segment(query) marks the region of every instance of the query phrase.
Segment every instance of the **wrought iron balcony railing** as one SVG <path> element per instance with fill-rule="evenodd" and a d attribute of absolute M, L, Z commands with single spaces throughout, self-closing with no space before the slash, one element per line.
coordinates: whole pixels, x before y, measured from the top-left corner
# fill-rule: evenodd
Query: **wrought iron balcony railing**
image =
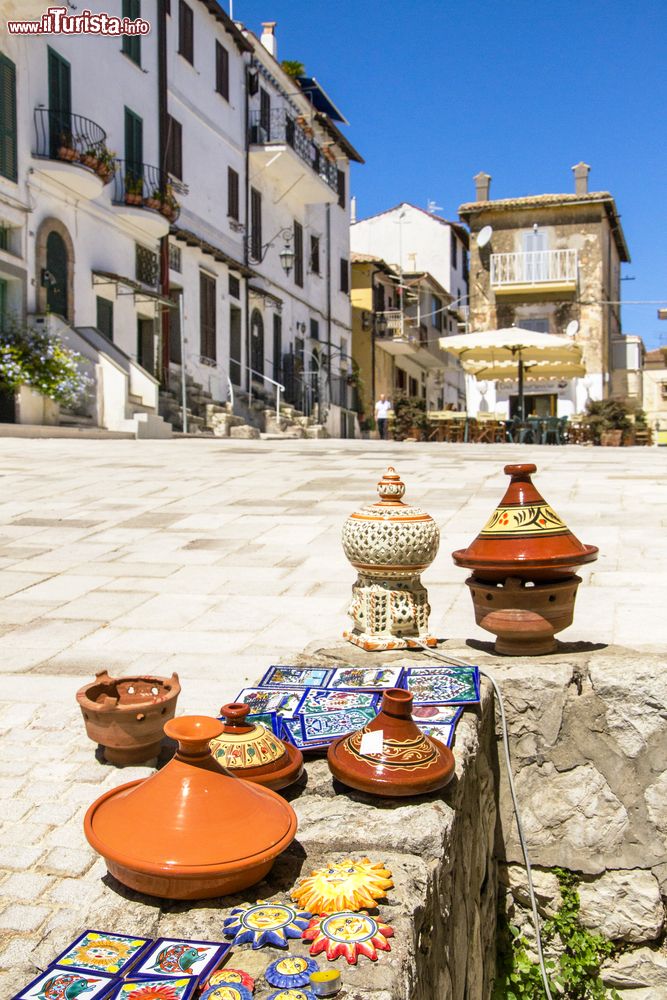
<path fill-rule="evenodd" d="M 92 169 L 106 183 L 110 181 L 114 173 L 114 160 L 106 145 L 107 136 L 105 130 L 95 122 L 70 111 L 42 108 L 35 108 L 34 115 L 36 141 L 34 155 L 41 158 L 70 162 Z"/>
<path fill-rule="evenodd" d="M 174 195 L 167 173 L 154 166 L 136 162 L 116 160 L 116 166 L 112 199 L 113 203 L 145 208 L 161 213 L 172 223 L 177 220 L 180 213 L 180 206 Z"/>
<path fill-rule="evenodd" d="M 336 163 L 328 159 L 320 147 L 298 122 L 296 118 L 292 116 L 284 109 L 274 109 L 267 115 L 260 110 L 250 111 L 250 131 L 249 140 L 252 145 L 286 144 L 324 180 L 332 190 L 337 191 L 338 183 Z"/>
<path fill-rule="evenodd" d="M 513 285 L 541 285 L 571 283 L 577 283 L 577 251 L 573 249 L 561 249 L 491 254 L 491 285 L 496 288 L 509 287 Z"/>

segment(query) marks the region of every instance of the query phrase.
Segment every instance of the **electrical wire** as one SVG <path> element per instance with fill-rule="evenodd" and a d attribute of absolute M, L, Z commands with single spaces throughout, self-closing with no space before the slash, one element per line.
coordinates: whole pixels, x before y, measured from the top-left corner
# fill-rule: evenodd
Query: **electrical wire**
<path fill-rule="evenodd" d="M 532 869 L 520 815 L 511 764 L 507 722 L 503 698 L 499 687 L 492 675 L 485 670 L 478 667 L 480 673 L 491 682 L 497 702 L 501 721 L 502 735 L 508 782 L 512 801 L 518 836 L 524 860 L 536 939 L 538 961 L 547 1000 L 553 1000 L 544 959 L 537 902 L 532 877 Z M 418 639 L 412 641 L 419 644 L 422 650 L 433 657 L 458 666 L 472 666 L 465 661 L 434 650 Z"/>

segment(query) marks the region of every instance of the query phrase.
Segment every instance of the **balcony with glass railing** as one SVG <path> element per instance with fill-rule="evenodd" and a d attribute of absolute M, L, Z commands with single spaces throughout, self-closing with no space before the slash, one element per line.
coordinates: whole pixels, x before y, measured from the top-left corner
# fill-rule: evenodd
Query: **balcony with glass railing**
<path fill-rule="evenodd" d="M 78 197 L 89 199 L 96 198 L 113 178 L 115 168 L 113 154 L 107 149 L 107 135 L 104 129 L 95 122 L 71 111 L 39 107 L 34 110 L 35 142 L 32 155 L 40 161 L 37 170 L 56 181 Z"/>
<path fill-rule="evenodd" d="M 308 203 L 334 203 L 338 197 L 338 174 L 335 158 L 316 143 L 306 122 L 302 123 L 286 109 L 272 109 L 268 114 L 259 110 L 252 110 L 249 117 L 249 150 L 252 172 L 262 171 L 287 191 L 298 183 L 300 196 Z"/>
<path fill-rule="evenodd" d="M 568 293 L 576 291 L 578 270 L 578 260 L 577 251 L 573 249 L 561 249 L 491 254 L 490 267 L 491 286 L 496 295 L 543 294 L 551 292 Z"/>

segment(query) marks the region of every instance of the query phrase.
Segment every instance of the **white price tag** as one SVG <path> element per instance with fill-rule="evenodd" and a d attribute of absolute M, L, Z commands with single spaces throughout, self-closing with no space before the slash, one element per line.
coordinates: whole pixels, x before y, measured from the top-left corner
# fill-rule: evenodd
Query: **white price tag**
<path fill-rule="evenodd" d="M 362 735 L 360 746 L 360 753 L 363 755 L 368 755 L 381 754 L 383 751 L 383 745 L 384 739 L 382 730 L 367 732 Z"/>

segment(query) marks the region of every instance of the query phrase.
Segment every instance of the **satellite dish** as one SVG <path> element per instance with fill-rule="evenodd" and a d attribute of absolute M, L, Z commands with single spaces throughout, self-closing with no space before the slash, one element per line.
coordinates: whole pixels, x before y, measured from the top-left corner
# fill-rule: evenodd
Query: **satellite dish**
<path fill-rule="evenodd" d="M 489 243 L 493 233 L 493 228 L 489 225 L 485 225 L 477 235 L 476 240 L 478 248 L 481 249 L 485 247 Z"/>
<path fill-rule="evenodd" d="M 579 323 L 576 319 L 569 322 L 566 328 L 566 335 L 570 337 L 574 337 L 577 333 L 579 329 Z"/>

